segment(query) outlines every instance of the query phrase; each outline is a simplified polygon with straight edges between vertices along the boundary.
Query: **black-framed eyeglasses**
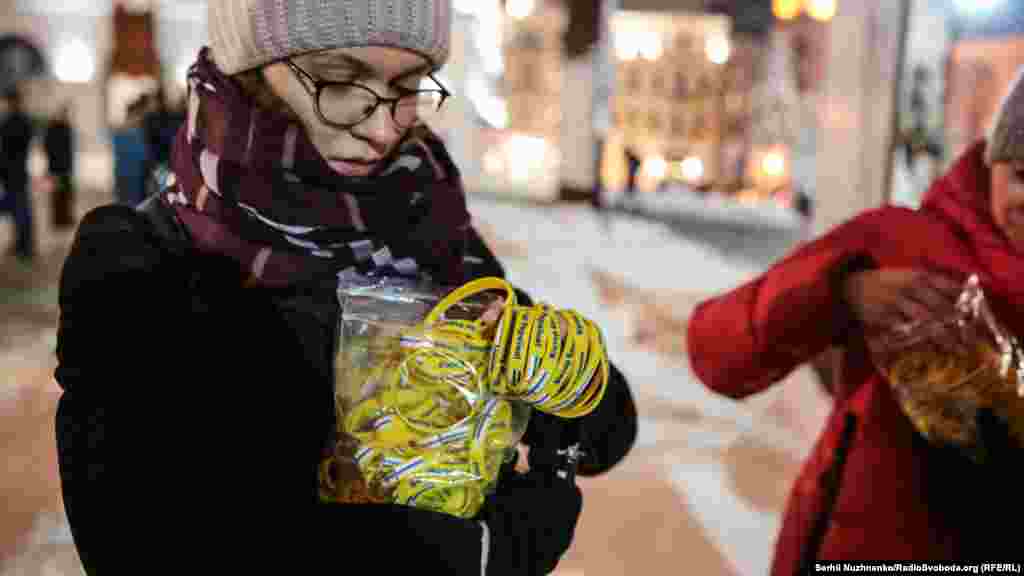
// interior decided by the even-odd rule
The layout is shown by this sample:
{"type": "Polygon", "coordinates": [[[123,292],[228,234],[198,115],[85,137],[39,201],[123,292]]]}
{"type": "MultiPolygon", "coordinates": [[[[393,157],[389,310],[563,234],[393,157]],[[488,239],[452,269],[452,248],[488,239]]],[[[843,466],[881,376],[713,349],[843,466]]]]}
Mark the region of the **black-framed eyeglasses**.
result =
{"type": "Polygon", "coordinates": [[[307,80],[312,86],[312,90],[304,81],[302,84],[314,99],[314,108],[320,120],[328,125],[344,129],[349,129],[370,118],[381,104],[389,105],[393,122],[399,129],[407,129],[422,123],[438,113],[445,102],[451,95],[432,74],[425,75],[438,88],[418,89],[409,89],[398,86],[393,88],[401,94],[393,98],[382,97],[369,87],[355,82],[335,82],[316,79],[290,60],[285,60],[287,64],[300,79],[307,80]]]}

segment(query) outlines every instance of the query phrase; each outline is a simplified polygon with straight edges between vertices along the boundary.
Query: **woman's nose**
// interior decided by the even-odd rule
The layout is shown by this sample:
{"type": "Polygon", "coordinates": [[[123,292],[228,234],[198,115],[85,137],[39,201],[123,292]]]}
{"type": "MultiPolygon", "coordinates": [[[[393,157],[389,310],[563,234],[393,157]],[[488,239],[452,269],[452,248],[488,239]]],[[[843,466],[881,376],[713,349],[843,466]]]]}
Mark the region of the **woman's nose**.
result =
{"type": "Polygon", "coordinates": [[[367,119],[353,127],[351,132],[369,144],[377,155],[385,155],[400,135],[393,121],[390,108],[382,103],[367,119]]]}

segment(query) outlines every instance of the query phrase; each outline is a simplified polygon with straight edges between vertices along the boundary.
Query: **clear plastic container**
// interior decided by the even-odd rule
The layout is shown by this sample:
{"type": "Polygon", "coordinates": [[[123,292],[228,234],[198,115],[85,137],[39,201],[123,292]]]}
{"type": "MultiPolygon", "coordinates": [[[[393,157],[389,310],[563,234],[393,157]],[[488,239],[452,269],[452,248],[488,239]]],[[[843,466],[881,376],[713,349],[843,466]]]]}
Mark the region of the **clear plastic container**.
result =
{"type": "Polygon", "coordinates": [[[481,328],[491,329],[498,316],[486,313],[501,304],[500,296],[491,291],[457,302],[445,311],[436,307],[451,290],[391,278],[357,282],[338,291],[342,309],[335,379],[337,425],[333,452],[322,462],[320,488],[321,500],[348,503],[373,502],[402,504],[468,518],[476,515],[497,480],[501,465],[512,457],[527,425],[532,407],[522,402],[498,397],[487,390],[484,381],[493,347],[489,340],[479,337],[481,328]]]}
{"type": "Polygon", "coordinates": [[[976,459],[984,458],[975,419],[979,409],[989,408],[1007,423],[1016,443],[1024,445],[1024,355],[1018,341],[994,316],[977,277],[972,276],[965,284],[959,299],[947,316],[933,322],[909,324],[897,327],[872,345],[872,354],[875,364],[890,383],[895,398],[916,429],[933,443],[959,447],[976,459]]]}

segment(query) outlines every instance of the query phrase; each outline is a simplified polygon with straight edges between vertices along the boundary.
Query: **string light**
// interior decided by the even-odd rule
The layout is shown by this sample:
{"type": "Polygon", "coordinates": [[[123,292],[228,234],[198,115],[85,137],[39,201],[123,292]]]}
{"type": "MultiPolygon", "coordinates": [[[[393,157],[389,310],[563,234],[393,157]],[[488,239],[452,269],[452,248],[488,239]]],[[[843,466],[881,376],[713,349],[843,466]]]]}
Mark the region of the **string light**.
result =
{"type": "Polygon", "coordinates": [[[772,0],[773,15],[780,20],[791,20],[799,16],[803,9],[803,0],[772,0]]]}
{"type": "Polygon", "coordinates": [[[699,157],[691,156],[684,159],[681,163],[681,169],[683,176],[688,182],[695,183],[703,179],[704,175],[704,166],[703,162],[699,157]]]}
{"type": "MultiPolygon", "coordinates": [[[[838,0],[772,0],[772,8],[774,16],[779,20],[784,21],[792,20],[805,13],[813,19],[822,22],[828,22],[835,16],[838,8],[838,0]]],[[[988,2],[999,0],[982,0],[988,2]]]]}
{"type": "Polygon", "coordinates": [[[837,10],[837,0],[810,0],[807,6],[807,12],[810,17],[816,20],[824,22],[830,21],[835,15],[837,10]]]}
{"type": "Polygon", "coordinates": [[[765,155],[761,163],[764,174],[770,177],[779,177],[784,175],[785,173],[786,164],[784,155],[778,151],[772,151],[765,155]]]}
{"type": "Polygon", "coordinates": [[[55,60],[55,74],[60,82],[73,83],[87,83],[91,81],[95,73],[96,65],[92,50],[80,38],[73,38],[60,48],[55,60]]]}
{"type": "Polygon", "coordinates": [[[729,59],[731,51],[731,47],[728,38],[719,35],[709,36],[706,41],[705,50],[709,61],[715,64],[725,64],[729,59]]]}
{"type": "Polygon", "coordinates": [[[660,156],[654,156],[649,158],[645,162],[645,168],[648,175],[656,180],[660,180],[664,179],[667,173],[668,165],[665,159],[660,156]]]}
{"type": "Polygon", "coordinates": [[[506,12],[512,17],[516,19],[523,19],[531,15],[534,11],[536,7],[534,0],[509,0],[506,4],[506,12]]]}

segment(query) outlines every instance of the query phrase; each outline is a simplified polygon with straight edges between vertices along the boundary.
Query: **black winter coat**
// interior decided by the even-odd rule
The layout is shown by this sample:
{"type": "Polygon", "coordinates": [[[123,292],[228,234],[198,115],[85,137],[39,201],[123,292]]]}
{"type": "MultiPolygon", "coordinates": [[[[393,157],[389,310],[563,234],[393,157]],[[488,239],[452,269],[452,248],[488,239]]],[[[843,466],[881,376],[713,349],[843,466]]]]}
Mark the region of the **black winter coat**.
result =
{"type": "MultiPolygon", "coordinates": [[[[333,281],[285,289],[242,288],[239,267],[225,258],[195,253],[181,229],[167,230],[167,222],[118,205],[98,208],[83,219],[61,275],[57,380],[64,390],[55,419],[63,497],[76,545],[88,575],[153,572],[184,574],[303,573],[326,569],[339,574],[368,570],[379,573],[480,574],[483,530],[476,521],[391,505],[326,505],[317,502],[318,462],[334,421],[332,390],[334,334],[339,312],[333,281]]],[[[523,564],[513,573],[540,574],[550,570],[569,543],[579,506],[557,489],[516,492],[524,508],[493,508],[489,575],[500,573],[497,565],[523,564]],[[568,534],[525,534],[530,525],[554,514],[570,516],[568,534]]],[[[636,414],[627,385],[616,369],[600,408],[584,419],[587,456],[579,473],[591,475],[606,471],[627,453],[636,435],[636,414]]],[[[542,459],[566,436],[562,421],[536,413],[524,440],[542,459]]],[[[474,232],[467,254],[475,276],[504,275],[500,265],[474,232]]]]}

